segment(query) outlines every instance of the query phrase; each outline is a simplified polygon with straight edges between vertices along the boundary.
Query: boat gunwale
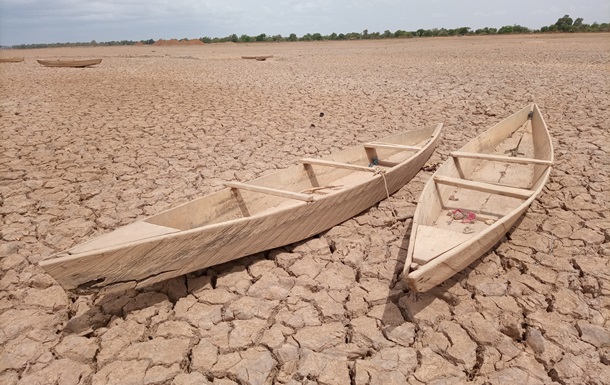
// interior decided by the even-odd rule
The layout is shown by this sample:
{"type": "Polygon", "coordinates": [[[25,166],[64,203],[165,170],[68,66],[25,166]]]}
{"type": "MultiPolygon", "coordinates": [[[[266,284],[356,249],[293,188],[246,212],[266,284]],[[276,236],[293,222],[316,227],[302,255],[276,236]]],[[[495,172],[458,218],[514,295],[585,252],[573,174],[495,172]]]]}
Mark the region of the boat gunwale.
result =
{"type": "MultiPolygon", "coordinates": [[[[508,213],[504,215],[491,225],[471,238],[444,252],[427,263],[420,266],[415,270],[410,271],[413,258],[417,227],[418,211],[428,207],[422,200],[425,191],[433,186],[436,172],[432,175],[424,187],[418,201],[410,236],[406,260],[402,275],[410,290],[417,292],[424,292],[443,282],[459,272],[444,262],[454,258],[467,249],[503,226],[504,228],[494,239],[494,245],[508,232],[510,228],[538,197],[544,188],[553,169],[553,165],[545,165],[546,169],[537,180],[533,182],[533,187],[538,184],[537,188],[531,190],[532,194],[508,213]],[[454,273],[439,280],[420,282],[421,278],[434,270],[440,265],[445,265],[454,273]],[[504,226],[512,221],[511,226],[504,226]]],[[[477,140],[486,133],[498,126],[505,120],[529,107],[531,111],[540,117],[544,134],[549,146],[549,159],[545,159],[554,163],[555,159],[553,144],[548,127],[536,103],[532,103],[502,120],[469,141],[458,151],[462,151],[463,147],[477,140]]],[[[470,256],[467,266],[490,251],[493,245],[480,253],[470,256]]],[[[451,156],[446,159],[447,163],[451,156]]]]}
{"type": "MultiPolygon", "coordinates": [[[[82,243],[52,255],[40,261],[39,263],[41,267],[69,261],[131,247],[135,247],[145,243],[153,242],[177,237],[186,236],[200,232],[227,227],[249,221],[255,218],[263,217],[267,215],[284,213],[298,207],[329,199],[338,194],[347,193],[359,187],[363,184],[368,183],[383,177],[380,173],[375,173],[371,178],[343,189],[321,196],[315,194],[313,202],[298,201],[293,205],[258,215],[233,219],[185,230],[179,230],[171,233],[144,238],[111,246],[97,248],[74,254],[70,254],[70,250],[82,245],[82,243]]],[[[428,139],[428,142],[419,150],[403,161],[390,168],[383,170],[385,174],[397,171],[419,157],[420,155],[429,150],[431,146],[437,142],[442,131],[443,123],[437,124],[414,130],[402,132],[405,133],[427,130],[431,130],[432,133],[428,139]]],[[[178,208],[193,201],[189,201],[177,206],[153,215],[131,223],[143,222],[152,217],[178,208]]],[[[287,169],[286,168],[243,183],[249,183],[287,169]]],[[[200,199],[212,194],[218,193],[224,190],[230,190],[230,188],[223,188],[223,189],[206,194],[195,199],[200,199]]],[[[364,146],[363,142],[362,144],[349,147],[343,150],[356,149],[364,146]]],[[[98,235],[100,237],[109,234],[113,231],[125,226],[120,226],[107,233],[98,235]]],[[[94,240],[99,237],[94,237],[85,242],[94,240]]],[[[390,138],[391,136],[382,139],[390,138]]]]}

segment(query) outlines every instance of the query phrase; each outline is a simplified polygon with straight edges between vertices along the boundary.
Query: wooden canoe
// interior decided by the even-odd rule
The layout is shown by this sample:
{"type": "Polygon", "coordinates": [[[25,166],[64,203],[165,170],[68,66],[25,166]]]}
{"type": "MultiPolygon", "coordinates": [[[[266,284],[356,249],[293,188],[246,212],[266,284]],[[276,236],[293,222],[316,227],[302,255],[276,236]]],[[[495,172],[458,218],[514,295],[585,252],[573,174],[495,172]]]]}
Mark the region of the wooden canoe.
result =
{"type": "Polygon", "coordinates": [[[91,66],[96,65],[101,63],[102,59],[89,59],[87,60],[37,60],[38,63],[44,66],[49,67],[67,67],[82,68],[91,66]]]}
{"type": "Polygon", "coordinates": [[[12,63],[23,62],[25,58],[21,57],[13,57],[11,58],[0,58],[0,63],[12,63]]]}
{"type": "Polygon", "coordinates": [[[273,55],[265,55],[263,56],[241,56],[242,59],[247,59],[251,60],[264,61],[269,58],[273,58],[273,55]]]}
{"type": "Polygon", "coordinates": [[[449,157],[437,170],[424,187],[414,214],[406,262],[403,274],[410,289],[416,292],[423,292],[439,284],[465,268],[498,243],[541,192],[549,177],[554,159],[552,142],[545,122],[537,106],[532,104],[502,121],[475,138],[458,151],[450,153],[449,157]]]}
{"type": "Polygon", "coordinates": [[[431,127],[409,131],[380,140],[344,150],[319,159],[301,159],[300,164],[245,183],[235,182],[226,183],[226,188],[118,229],[41,261],[40,265],[66,289],[85,292],[105,287],[119,290],[141,287],[217,264],[303,240],[328,229],[360,213],[403,187],[424,165],[434,150],[440,137],[442,123],[431,127]]]}

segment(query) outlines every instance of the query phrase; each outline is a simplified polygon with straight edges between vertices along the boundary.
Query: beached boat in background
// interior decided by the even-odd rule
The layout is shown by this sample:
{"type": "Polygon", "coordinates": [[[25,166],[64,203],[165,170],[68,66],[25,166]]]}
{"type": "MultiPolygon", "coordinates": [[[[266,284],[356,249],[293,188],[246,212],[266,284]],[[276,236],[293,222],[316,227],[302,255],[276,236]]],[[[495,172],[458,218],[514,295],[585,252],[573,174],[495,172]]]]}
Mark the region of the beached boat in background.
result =
{"type": "Polygon", "coordinates": [[[263,55],[261,56],[241,56],[242,59],[254,60],[261,61],[265,61],[266,59],[273,58],[273,55],[263,55]]]}
{"type": "Polygon", "coordinates": [[[507,118],[475,138],[458,151],[450,153],[448,160],[439,167],[424,188],[415,211],[407,257],[403,275],[412,291],[423,292],[439,284],[465,268],[498,243],[527,209],[543,188],[549,177],[554,159],[551,138],[544,120],[537,106],[533,104],[507,118]]]}
{"type": "Polygon", "coordinates": [[[148,218],[123,227],[41,261],[40,265],[67,290],[85,291],[111,286],[117,289],[137,288],[231,260],[303,240],[328,229],[360,213],[403,187],[424,165],[434,150],[439,140],[442,124],[431,127],[409,131],[335,153],[319,159],[301,159],[300,164],[245,183],[237,182],[225,183],[226,188],[148,218]]]}
{"type": "Polygon", "coordinates": [[[12,63],[23,62],[25,58],[21,57],[13,57],[11,58],[0,58],[0,63],[12,63]]]}
{"type": "Polygon", "coordinates": [[[37,60],[38,63],[44,66],[49,67],[67,67],[82,68],[91,66],[99,64],[102,62],[102,59],[88,59],[86,60],[37,60]]]}

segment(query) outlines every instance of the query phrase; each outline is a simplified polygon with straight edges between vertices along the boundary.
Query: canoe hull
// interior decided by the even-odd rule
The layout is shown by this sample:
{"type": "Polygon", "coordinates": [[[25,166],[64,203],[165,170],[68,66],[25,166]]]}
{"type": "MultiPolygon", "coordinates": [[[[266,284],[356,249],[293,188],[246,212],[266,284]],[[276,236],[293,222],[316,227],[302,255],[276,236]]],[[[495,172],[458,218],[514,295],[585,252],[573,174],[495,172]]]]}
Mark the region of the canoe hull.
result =
{"type": "Polygon", "coordinates": [[[12,58],[0,58],[0,63],[14,63],[23,62],[25,58],[21,57],[14,57],[12,58]]]}
{"type": "MultiPolygon", "coordinates": [[[[410,271],[411,265],[417,257],[416,242],[423,242],[417,234],[422,225],[432,226],[429,213],[435,211],[448,211],[447,207],[440,208],[436,202],[439,191],[434,177],[438,174],[445,176],[454,173],[454,161],[451,157],[442,165],[424,187],[415,213],[403,276],[411,290],[415,292],[423,292],[428,290],[450,278],[464,269],[500,242],[505,235],[526,211],[542,190],[550,175],[552,169],[550,165],[531,165],[532,185],[527,187],[531,194],[519,204],[515,204],[503,215],[498,218],[490,225],[485,227],[466,241],[459,241],[450,245],[427,263],[417,266],[415,270],[410,271]]],[[[537,160],[551,163],[554,159],[552,145],[549,134],[541,114],[536,104],[523,109],[474,139],[460,150],[466,152],[475,151],[482,148],[488,149],[498,144],[490,138],[512,134],[511,127],[514,121],[518,125],[531,112],[534,126],[532,131],[533,141],[538,146],[533,152],[538,153],[537,160]]],[[[438,227],[438,221],[451,221],[450,217],[441,215],[435,222],[438,227]]],[[[442,206],[450,202],[447,198],[442,206]]]]}
{"type": "Polygon", "coordinates": [[[61,67],[82,68],[87,67],[99,64],[102,62],[102,59],[92,59],[90,60],[37,60],[38,63],[44,66],[49,67],[61,67]]]}
{"type": "MultiPolygon", "coordinates": [[[[107,286],[119,285],[123,288],[144,286],[200,269],[303,240],[328,229],[358,214],[387,197],[386,184],[390,195],[400,189],[421,169],[436,147],[442,125],[438,125],[431,133],[429,142],[413,156],[406,161],[386,170],[384,175],[367,175],[363,182],[337,192],[316,196],[313,202],[300,202],[261,214],[155,237],[131,244],[73,254],[69,250],[43,261],[39,264],[66,289],[80,291],[98,289],[107,286]]],[[[161,213],[160,218],[168,215],[161,213]]]]}

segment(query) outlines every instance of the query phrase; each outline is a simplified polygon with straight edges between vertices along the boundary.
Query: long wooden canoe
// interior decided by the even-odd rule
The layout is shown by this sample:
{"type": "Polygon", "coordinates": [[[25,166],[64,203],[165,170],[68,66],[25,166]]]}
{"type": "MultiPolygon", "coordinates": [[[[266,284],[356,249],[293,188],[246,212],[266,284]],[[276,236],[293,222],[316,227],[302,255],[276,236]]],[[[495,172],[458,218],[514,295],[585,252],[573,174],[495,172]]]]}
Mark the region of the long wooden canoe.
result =
{"type": "Polygon", "coordinates": [[[10,58],[0,58],[0,63],[12,63],[23,62],[25,58],[21,57],[12,57],[10,58]]]}
{"type": "Polygon", "coordinates": [[[43,260],[39,264],[67,290],[88,291],[108,286],[119,290],[147,285],[252,254],[300,241],[326,230],[360,213],[400,189],[420,170],[434,150],[440,137],[442,123],[431,127],[409,131],[339,152],[319,159],[301,159],[300,164],[245,183],[237,182],[226,183],[226,188],[148,218],[123,227],[43,260]]]}
{"type": "Polygon", "coordinates": [[[38,63],[44,66],[49,67],[70,67],[81,68],[96,65],[101,63],[102,59],[89,59],[85,60],[37,60],[38,63]]]}
{"type": "Polygon", "coordinates": [[[260,61],[264,61],[269,58],[273,58],[273,55],[264,55],[262,56],[241,56],[242,59],[248,59],[260,61]]]}
{"type": "Polygon", "coordinates": [[[541,192],[549,177],[554,159],[551,138],[544,120],[537,106],[533,103],[507,118],[475,138],[458,151],[450,153],[449,157],[437,170],[424,187],[414,215],[404,273],[409,288],[416,292],[423,292],[439,284],[465,268],[498,243],[541,192]]]}

